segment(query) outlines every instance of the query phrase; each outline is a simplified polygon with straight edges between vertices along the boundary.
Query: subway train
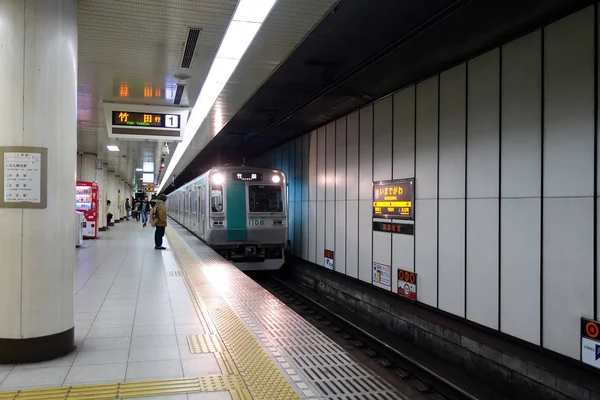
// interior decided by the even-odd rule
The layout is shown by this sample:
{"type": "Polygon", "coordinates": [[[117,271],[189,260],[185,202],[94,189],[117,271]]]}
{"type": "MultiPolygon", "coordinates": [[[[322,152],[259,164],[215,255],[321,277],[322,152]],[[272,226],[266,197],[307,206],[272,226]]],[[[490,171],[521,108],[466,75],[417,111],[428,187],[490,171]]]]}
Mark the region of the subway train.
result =
{"type": "Polygon", "coordinates": [[[242,270],[278,270],[285,263],[285,249],[288,244],[287,180],[285,173],[279,170],[227,165],[222,167],[213,168],[168,195],[167,207],[169,216],[199,238],[225,258],[242,270]]]}

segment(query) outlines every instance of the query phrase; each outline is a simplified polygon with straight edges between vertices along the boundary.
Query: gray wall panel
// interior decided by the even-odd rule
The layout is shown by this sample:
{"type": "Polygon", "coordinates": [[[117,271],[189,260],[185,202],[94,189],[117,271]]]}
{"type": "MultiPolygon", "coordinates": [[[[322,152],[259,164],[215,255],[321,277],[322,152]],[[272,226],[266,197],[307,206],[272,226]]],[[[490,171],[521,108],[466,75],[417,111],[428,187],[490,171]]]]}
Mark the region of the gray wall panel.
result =
{"type": "Polygon", "coordinates": [[[326,153],[327,155],[326,141],[327,127],[325,126],[317,130],[317,205],[316,203],[317,211],[316,240],[316,264],[323,266],[324,264],[325,235],[326,225],[325,205],[326,183],[326,153]]]}
{"type": "Polygon", "coordinates": [[[390,96],[374,104],[374,115],[373,154],[373,181],[388,180],[392,179],[392,138],[392,129],[393,97],[390,96]]]}
{"type": "Polygon", "coordinates": [[[415,209],[415,268],[417,275],[417,297],[419,301],[432,306],[437,306],[437,247],[436,243],[437,233],[437,199],[428,199],[426,200],[416,200],[415,209]]]}
{"type": "Polygon", "coordinates": [[[466,147],[465,143],[466,127],[466,64],[462,64],[441,74],[440,79],[440,122],[439,145],[439,198],[456,199],[465,198],[465,181],[466,147]]]}
{"type": "Polygon", "coordinates": [[[359,161],[359,199],[362,200],[372,199],[373,164],[373,104],[360,110],[359,119],[359,134],[360,138],[359,161]]]}
{"type": "Polygon", "coordinates": [[[306,202],[310,200],[309,192],[310,194],[309,176],[310,162],[309,158],[310,150],[310,141],[311,133],[303,135],[301,138],[302,144],[302,181],[302,201],[306,202]]]}
{"type": "Polygon", "coordinates": [[[464,317],[465,303],[465,222],[465,199],[441,199],[439,203],[439,308],[450,313],[464,317]]]}
{"type": "MultiPolygon", "coordinates": [[[[392,267],[392,242],[391,233],[379,232],[373,232],[373,262],[378,262],[385,265],[392,267]]],[[[393,290],[393,287],[390,282],[389,290],[393,290]]],[[[394,276],[393,269],[392,269],[392,282],[394,276]]],[[[379,287],[385,289],[384,285],[379,287]]],[[[371,268],[371,276],[372,274],[372,266],[371,268]]]]}
{"type": "Polygon", "coordinates": [[[545,30],[544,93],[545,97],[544,128],[544,197],[573,196],[591,196],[593,192],[594,166],[594,40],[593,32],[594,22],[593,8],[590,7],[548,26],[545,30]]]}
{"type": "Polygon", "coordinates": [[[544,198],[543,213],[543,305],[543,340],[545,347],[574,358],[578,358],[580,349],[580,317],[584,315],[590,316],[593,312],[593,254],[594,250],[593,235],[593,198],[544,198]]]}
{"type": "Polygon", "coordinates": [[[360,200],[358,213],[359,223],[358,231],[359,242],[358,240],[359,250],[358,258],[359,264],[359,274],[358,279],[371,283],[372,257],[372,200],[360,200]]]}
{"type": "Polygon", "coordinates": [[[336,136],[335,121],[326,126],[325,151],[325,186],[326,188],[324,200],[329,201],[335,200],[335,195],[336,183],[335,179],[336,165],[336,136]]]}
{"type": "Polygon", "coordinates": [[[438,168],[437,164],[438,154],[438,77],[436,76],[418,84],[417,89],[416,132],[416,180],[415,184],[416,188],[416,199],[428,199],[437,198],[437,172],[438,168]]]}
{"type": "Polygon", "coordinates": [[[354,278],[358,278],[359,242],[359,230],[358,217],[359,213],[358,200],[349,200],[346,204],[347,208],[346,213],[347,217],[346,232],[346,274],[354,278]]]}
{"type": "Polygon", "coordinates": [[[494,329],[498,329],[498,306],[499,302],[498,283],[498,247],[499,225],[498,207],[499,203],[497,199],[467,199],[467,263],[466,267],[467,281],[467,311],[466,315],[468,319],[494,329]]]}
{"type": "Polygon", "coordinates": [[[488,198],[497,197],[499,192],[499,56],[499,50],[495,49],[468,62],[468,101],[467,128],[467,198],[488,198]]]}
{"type": "Polygon", "coordinates": [[[347,188],[347,200],[358,200],[359,188],[359,178],[358,180],[359,172],[359,115],[358,111],[348,115],[347,120],[347,172],[346,176],[347,188]]]}
{"type": "Polygon", "coordinates": [[[537,31],[504,46],[502,50],[502,121],[501,144],[501,191],[502,197],[539,197],[541,192],[541,83],[541,31],[537,31]]]}
{"type": "Polygon", "coordinates": [[[523,198],[519,199],[501,199],[501,297],[501,330],[505,333],[536,344],[540,344],[540,294],[541,265],[540,252],[541,202],[539,198],[523,198]]]}
{"type": "Polygon", "coordinates": [[[310,132],[310,147],[308,159],[309,161],[309,228],[309,261],[316,263],[317,261],[317,225],[317,199],[318,193],[317,186],[318,142],[317,131],[310,132]]]}
{"type": "Polygon", "coordinates": [[[325,235],[326,215],[325,216],[326,209],[324,200],[319,200],[316,202],[317,216],[317,223],[316,246],[316,263],[319,265],[324,266],[324,255],[325,243],[326,239],[325,235]]]}
{"type": "Polygon", "coordinates": [[[415,125],[415,93],[416,87],[414,85],[394,94],[393,125],[393,178],[403,178],[414,177],[414,165],[415,125]]]}
{"type": "Polygon", "coordinates": [[[339,201],[346,199],[346,155],[347,151],[346,144],[346,130],[347,126],[346,121],[346,117],[339,119],[336,123],[336,133],[335,156],[336,160],[335,173],[335,199],[339,201]]]}
{"type": "Polygon", "coordinates": [[[394,234],[392,237],[392,270],[393,274],[392,278],[393,290],[397,294],[397,273],[398,269],[401,269],[409,271],[414,271],[414,236],[398,234],[394,234]]]}
{"type": "Polygon", "coordinates": [[[338,272],[345,273],[346,269],[346,201],[336,201],[335,206],[335,240],[334,269],[338,272]]]}

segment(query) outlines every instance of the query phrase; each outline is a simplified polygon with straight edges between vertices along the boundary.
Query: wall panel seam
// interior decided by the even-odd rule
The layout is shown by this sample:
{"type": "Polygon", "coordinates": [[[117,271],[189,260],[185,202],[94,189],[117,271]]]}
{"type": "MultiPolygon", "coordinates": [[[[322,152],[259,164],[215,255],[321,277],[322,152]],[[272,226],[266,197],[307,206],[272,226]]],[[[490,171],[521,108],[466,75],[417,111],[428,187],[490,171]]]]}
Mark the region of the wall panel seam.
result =
{"type": "Polygon", "coordinates": [[[436,191],[436,306],[439,310],[439,282],[440,278],[439,273],[440,273],[439,266],[440,258],[439,251],[440,247],[439,243],[440,239],[439,231],[440,223],[440,173],[440,119],[441,111],[440,113],[441,97],[441,74],[438,74],[437,101],[437,156],[436,191]]]}
{"type": "Polygon", "coordinates": [[[541,110],[540,139],[540,161],[541,165],[540,170],[540,283],[540,320],[539,322],[540,346],[544,348],[544,331],[543,327],[544,323],[544,241],[544,154],[545,108],[545,26],[541,30],[541,67],[541,83],[540,88],[541,92],[540,105],[541,110]]]}
{"type": "Polygon", "coordinates": [[[598,286],[598,258],[597,239],[598,235],[597,231],[598,205],[597,195],[598,183],[598,159],[598,109],[598,5],[597,1],[594,5],[594,91],[594,183],[593,181],[594,188],[593,192],[595,197],[593,203],[593,246],[594,250],[593,255],[593,309],[594,319],[598,320],[598,296],[597,292],[598,286]]]}
{"type": "Polygon", "coordinates": [[[501,245],[502,231],[502,220],[501,216],[502,208],[502,139],[503,128],[502,121],[503,110],[502,106],[503,96],[502,98],[503,82],[502,76],[503,74],[503,47],[500,45],[499,50],[498,64],[499,62],[498,77],[498,168],[498,248],[498,327],[498,331],[502,331],[501,324],[502,279],[502,265],[501,260],[502,249],[501,245]]]}
{"type": "Polygon", "coordinates": [[[464,188],[465,192],[464,199],[464,318],[468,320],[467,313],[467,305],[468,293],[467,286],[468,282],[467,271],[468,271],[467,267],[468,255],[467,251],[468,241],[467,233],[468,229],[468,223],[467,218],[468,208],[467,206],[468,202],[467,198],[468,182],[468,116],[469,98],[468,94],[469,82],[469,60],[465,64],[465,165],[464,174],[465,184],[464,188]]]}

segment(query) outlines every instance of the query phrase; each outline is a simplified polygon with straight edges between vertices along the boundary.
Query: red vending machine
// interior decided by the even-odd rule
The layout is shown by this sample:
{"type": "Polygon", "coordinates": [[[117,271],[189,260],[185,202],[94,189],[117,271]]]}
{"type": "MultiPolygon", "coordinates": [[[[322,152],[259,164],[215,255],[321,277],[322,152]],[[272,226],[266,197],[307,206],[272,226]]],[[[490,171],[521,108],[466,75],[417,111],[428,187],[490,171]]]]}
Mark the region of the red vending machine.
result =
{"type": "Polygon", "coordinates": [[[83,238],[97,238],[98,232],[97,222],[98,220],[98,186],[96,182],[90,182],[76,181],[76,210],[83,213],[86,221],[83,227],[83,238]]]}

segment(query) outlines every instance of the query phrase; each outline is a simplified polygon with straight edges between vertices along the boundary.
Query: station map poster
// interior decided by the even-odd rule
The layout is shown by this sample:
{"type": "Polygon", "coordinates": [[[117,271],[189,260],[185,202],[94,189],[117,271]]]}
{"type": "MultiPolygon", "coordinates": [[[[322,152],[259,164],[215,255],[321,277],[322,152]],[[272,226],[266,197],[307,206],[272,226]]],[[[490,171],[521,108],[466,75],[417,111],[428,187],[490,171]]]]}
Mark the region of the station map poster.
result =
{"type": "Polygon", "coordinates": [[[373,262],[373,284],[376,286],[387,289],[391,289],[391,267],[387,265],[375,262],[373,262]]]}
{"type": "Polygon", "coordinates": [[[331,270],[335,269],[334,268],[334,251],[329,250],[325,249],[324,254],[325,261],[324,263],[325,267],[331,270]]]}
{"type": "Polygon", "coordinates": [[[416,301],[417,299],[417,275],[416,273],[399,269],[398,272],[398,294],[403,297],[416,301]]]}
{"type": "Polygon", "coordinates": [[[373,217],[377,218],[396,219],[403,219],[414,220],[414,178],[401,179],[389,181],[379,181],[373,183],[373,217]]]}
{"type": "Polygon", "coordinates": [[[47,202],[47,149],[35,147],[0,147],[0,176],[2,183],[0,186],[0,208],[18,208],[41,209],[46,208],[47,202]]]}
{"type": "Polygon", "coordinates": [[[600,322],[585,318],[581,318],[581,361],[586,364],[596,368],[600,369],[600,322]]]}

